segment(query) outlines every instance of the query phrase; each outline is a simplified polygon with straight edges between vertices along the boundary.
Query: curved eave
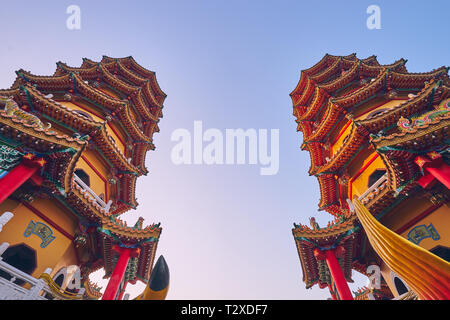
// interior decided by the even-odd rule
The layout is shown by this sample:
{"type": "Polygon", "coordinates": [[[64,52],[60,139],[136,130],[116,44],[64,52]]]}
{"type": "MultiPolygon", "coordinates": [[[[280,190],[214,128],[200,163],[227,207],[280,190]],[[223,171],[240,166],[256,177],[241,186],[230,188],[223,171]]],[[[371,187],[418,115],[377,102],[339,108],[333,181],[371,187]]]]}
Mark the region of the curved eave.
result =
{"type": "Polygon", "coordinates": [[[404,58],[400,59],[391,64],[387,65],[371,64],[372,60],[369,56],[369,58],[360,60],[361,59],[351,60],[349,61],[345,59],[341,62],[343,66],[348,68],[348,72],[342,72],[344,70],[341,68],[335,70],[341,72],[339,77],[331,81],[326,83],[320,84],[320,87],[326,91],[330,94],[340,89],[354,81],[358,78],[374,77],[378,75],[385,69],[396,71],[407,71],[403,68],[406,61],[404,58]]]}
{"type": "Polygon", "coordinates": [[[138,204],[136,200],[135,193],[137,177],[136,175],[127,173],[121,173],[120,175],[119,173],[120,184],[120,188],[119,201],[121,202],[130,208],[137,209],[135,208],[139,205],[138,204]]]}
{"type": "Polygon", "coordinates": [[[320,123],[319,127],[308,137],[304,140],[308,142],[313,141],[322,141],[327,135],[334,126],[336,121],[342,116],[346,114],[346,111],[341,108],[340,106],[335,103],[329,103],[329,105],[324,116],[324,118],[320,123]]]}
{"type": "MultiPolygon", "coordinates": [[[[53,103],[47,99],[47,101],[44,100],[36,103],[36,107],[43,113],[55,117],[59,121],[74,128],[79,130],[81,133],[88,134],[96,145],[108,159],[112,163],[120,169],[136,172],[140,171],[129,163],[122,152],[111,138],[106,129],[106,122],[100,122],[89,120],[84,117],[80,116],[61,104],[53,103]]],[[[34,90],[33,95],[36,95],[36,90],[34,90]]],[[[45,99],[42,95],[40,98],[45,99]]],[[[31,94],[32,90],[29,91],[31,94]]]]}
{"type": "Polygon", "coordinates": [[[353,124],[351,131],[349,135],[349,139],[338,149],[328,163],[318,168],[314,174],[321,174],[327,172],[334,172],[338,170],[349,160],[353,157],[355,152],[366,142],[368,142],[368,132],[364,128],[364,127],[353,124]]]}
{"type": "Polygon", "coordinates": [[[425,86],[425,82],[431,81],[433,79],[441,79],[448,78],[448,67],[443,66],[439,68],[429,72],[421,73],[411,73],[391,71],[388,76],[389,81],[388,86],[394,89],[402,89],[417,88],[421,89],[425,86]]]}
{"type": "Polygon", "coordinates": [[[319,86],[324,90],[329,93],[332,93],[350,83],[356,79],[359,73],[359,68],[362,62],[358,61],[357,62],[353,62],[352,61],[353,65],[348,72],[342,74],[336,79],[328,83],[326,83],[319,86]]]}
{"type": "Polygon", "coordinates": [[[377,149],[394,146],[401,149],[417,151],[424,149],[435,144],[436,139],[426,139],[430,134],[435,133],[437,134],[437,141],[445,141],[445,139],[448,135],[448,127],[450,123],[450,113],[436,118],[429,123],[424,125],[415,127],[409,131],[398,133],[371,139],[371,141],[377,149]],[[420,143],[416,142],[420,140],[420,143]]]}
{"type": "Polygon", "coordinates": [[[443,85],[443,81],[437,81],[431,80],[429,84],[428,82],[423,89],[413,98],[374,116],[357,122],[365,127],[372,133],[378,133],[383,127],[388,127],[394,124],[402,117],[408,117],[423,111],[428,107],[430,102],[429,100],[432,96],[434,101],[447,98],[449,92],[449,88],[443,85]]]}
{"type": "MultiPolygon", "coordinates": [[[[62,123],[66,124],[82,133],[87,134],[105,123],[90,119],[49,98],[47,98],[39,91],[31,85],[27,83],[22,88],[23,91],[27,93],[31,101],[33,108],[37,110],[42,114],[49,116],[62,123]]],[[[26,97],[22,97],[22,103],[28,103],[29,102],[26,97]]]]}
{"type": "MultiPolygon", "coordinates": [[[[376,76],[385,69],[399,70],[403,70],[406,60],[401,59],[389,65],[384,66],[380,66],[375,56],[364,59],[348,59],[344,57],[335,60],[334,63],[314,76],[310,77],[302,73],[298,86],[291,95],[293,102],[294,108],[307,107],[296,112],[297,120],[307,120],[311,119],[321,105],[318,101],[325,98],[329,98],[333,93],[354,81],[358,77],[376,76]],[[342,73],[335,79],[326,83],[321,83],[337,72],[342,73]],[[312,89],[314,93],[314,97],[309,107],[305,105],[311,94],[312,89]],[[347,72],[342,72],[344,67],[351,69],[347,72]],[[373,60],[377,63],[372,64],[373,60]],[[313,84],[314,88],[310,89],[313,84]],[[299,94],[301,90],[303,94],[299,94]],[[292,95],[295,91],[296,95],[292,95]]],[[[354,57],[352,54],[350,57],[354,57]]]]}
{"type": "MultiPolygon", "coordinates": [[[[323,246],[324,247],[334,245],[334,240],[339,237],[333,236],[329,238],[321,237],[317,238],[307,237],[296,237],[293,230],[294,237],[299,255],[303,273],[303,279],[308,289],[318,283],[320,288],[325,288],[329,282],[321,276],[319,269],[319,262],[314,255],[313,250],[317,247],[323,246]]],[[[347,231],[341,232],[340,237],[339,244],[345,248],[345,252],[341,263],[340,263],[343,268],[344,276],[349,283],[354,281],[351,279],[352,263],[354,252],[353,248],[355,241],[350,227],[347,231]]],[[[321,263],[325,263],[326,273],[330,273],[325,261],[321,261],[321,263]]]]}
{"type": "Polygon", "coordinates": [[[116,60],[126,65],[133,71],[142,77],[150,79],[150,83],[159,105],[163,105],[162,104],[167,95],[162,91],[156,79],[156,73],[145,68],[135,61],[133,57],[131,56],[123,58],[113,58],[106,56],[102,56],[102,62],[107,62],[116,60]]]}
{"type": "Polygon", "coordinates": [[[316,74],[324,71],[324,69],[328,68],[329,59],[333,61],[338,59],[338,57],[329,55],[330,54],[326,54],[320,61],[310,68],[309,69],[305,69],[301,71],[300,79],[296,87],[290,94],[290,95],[295,106],[295,100],[294,98],[300,95],[302,95],[306,85],[310,78],[310,76],[312,76],[316,74]]]}
{"type": "Polygon", "coordinates": [[[374,81],[348,95],[332,100],[344,108],[348,108],[357,104],[372,96],[376,93],[384,89],[387,91],[394,89],[421,89],[425,86],[425,82],[429,81],[436,78],[436,79],[446,75],[448,71],[445,66],[427,73],[406,73],[393,71],[383,66],[383,69],[375,79],[374,81]]]}
{"type": "MultiPolygon", "coordinates": [[[[128,103],[125,107],[119,108],[117,112],[115,112],[125,126],[128,132],[132,137],[134,139],[138,141],[143,141],[150,142],[151,140],[149,137],[145,136],[141,130],[137,127],[136,123],[132,119],[130,113],[130,106],[128,103]]],[[[64,72],[76,72],[84,79],[96,79],[102,75],[97,64],[91,67],[79,68],[68,67],[64,64],[58,63],[59,68],[64,70],[64,72]]],[[[113,65],[112,61],[110,64],[113,65]]]]}
{"type": "Polygon", "coordinates": [[[152,141],[151,137],[146,136],[143,131],[141,131],[131,117],[129,108],[127,107],[128,108],[123,108],[119,113],[118,111],[117,116],[121,122],[123,124],[130,135],[135,141],[144,141],[149,143],[152,141]]]}
{"type": "Polygon", "coordinates": [[[148,149],[149,151],[150,146],[147,144],[141,143],[137,143],[134,148],[135,148],[135,151],[133,155],[133,165],[134,165],[139,168],[144,175],[145,175],[149,172],[145,166],[145,159],[148,149]]]}
{"type": "Polygon", "coordinates": [[[319,85],[320,84],[328,79],[333,75],[339,71],[341,66],[342,60],[342,58],[339,58],[327,68],[320,72],[315,75],[309,77],[312,81],[319,85]]]}
{"type": "Polygon", "coordinates": [[[22,120],[6,114],[5,110],[0,110],[0,134],[11,139],[22,142],[22,145],[38,152],[46,153],[50,150],[56,153],[62,152],[67,153],[67,150],[73,150],[72,155],[59,164],[62,165],[60,181],[66,193],[68,192],[72,186],[72,182],[71,178],[74,167],[80,156],[87,144],[86,142],[50,131],[49,129],[41,129],[36,126],[27,124],[22,120]]]}
{"type": "Polygon", "coordinates": [[[367,85],[349,94],[339,98],[332,99],[332,102],[339,105],[343,108],[348,108],[355,105],[360,102],[372,96],[377,92],[381,90],[385,87],[386,77],[385,70],[382,70],[374,80],[367,85]]]}
{"type": "Polygon", "coordinates": [[[68,91],[72,93],[79,93],[85,98],[92,101],[107,110],[113,111],[123,107],[129,102],[126,100],[120,100],[109,96],[97,89],[85,83],[81,77],[75,73],[70,73],[59,76],[37,76],[23,70],[18,70],[18,79],[36,85],[38,90],[48,92],[68,91]]]}
{"type": "Polygon", "coordinates": [[[320,87],[316,87],[314,97],[310,105],[310,107],[306,108],[306,111],[299,116],[298,115],[298,120],[300,121],[311,120],[315,117],[317,113],[330,96],[329,95],[326,91],[322,90],[320,87]]]}
{"type": "Polygon", "coordinates": [[[158,118],[153,115],[148,108],[144,100],[143,95],[144,94],[142,88],[137,86],[132,86],[121,80],[112,74],[101,64],[99,64],[99,69],[103,76],[102,79],[109,85],[115,88],[129,97],[129,101],[130,99],[138,110],[141,116],[146,120],[151,120],[156,121],[158,118]]]}
{"type": "Polygon", "coordinates": [[[314,82],[308,78],[306,81],[306,85],[305,89],[302,94],[297,94],[292,96],[293,104],[294,108],[301,106],[306,106],[306,104],[310,98],[315,89],[316,86],[314,82]]]}
{"type": "MultiPolygon", "coordinates": [[[[330,129],[334,127],[335,123],[340,117],[341,115],[346,114],[346,112],[339,103],[339,101],[345,101],[346,95],[342,98],[338,99],[332,99],[333,102],[329,104],[328,110],[326,112],[319,126],[316,130],[314,134],[308,137],[305,141],[320,141],[328,134],[330,129]]],[[[383,79],[384,75],[383,68],[397,68],[401,67],[407,60],[401,59],[391,65],[387,66],[382,66],[376,67],[378,73],[378,77],[374,82],[370,84],[373,88],[365,92],[369,92],[374,95],[378,90],[375,88],[382,89],[385,79],[383,79]]],[[[360,97],[355,101],[360,101],[361,99],[360,97]]],[[[366,100],[369,96],[365,96],[366,100]]],[[[351,106],[348,104],[347,108],[351,106]]]]}
{"type": "Polygon", "coordinates": [[[142,87],[143,87],[145,96],[147,97],[147,101],[149,101],[150,105],[156,107],[161,107],[166,96],[164,93],[162,99],[157,99],[158,95],[161,95],[161,93],[155,93],[153,88],[151,82],[153,78],[144,78],[134,73],[124,66],[119,60],[117,64],[118,65],[118,69],[122,76],[126,78],[131,82],[142,87]]]}
{"type": "Polygon", "coordinates": [[[128,226],[119,220],[117,222],[113,222],[109,219],[105,219],[102,224],[101,232],[106,234],[111,235],[127,243],[138,243],[143,241],[158,242],[162,229],[153,225],[147,227],[143,229],[139,229],[128,226]]]}
{"type": "Polygon", "coordinates": [[[318,142],[310,142],[312,143],[304,144],[303,143],[302,148],[308,150],[310,155],[311,163],[311,165],[309,171],[309,175],[313,175],[317,170],[317,168],[322,166],[324,163],[324,154],[323,147],[322,143],[318,142]]]}
{"type": "Polygon", "coordinates": [[[299,257],[302,270],[302,279],[307,289],[313,286],[317,283],[319,278],[318,273],[317,263],[312,252],[313,246],[311,243],[303,240],[297,240],[294,235],[294,239],[296,244],[297,250],[299,257]]]}
{"type": "MultiPolygon", "coordinates": [[[[336,178],[334,174],[324,174],[317,177],[318,179],[320,191],[321,198],[318,206],[320,210],[326,210],[328,207],[339,204],[339,201],[337,193],[338,183],[336,178]]],[[[337,216],[339,212],[336,212],[335,216],[337,216]]]]}
{"type": "Polygon", "coordinates": [[[38,151],[43,152],[48,148],[53,150],[56,146],[60,146],[66,148],[71,148],[75,150],[80,150],[87,142],[80,140],[76,138],[72,138],[68,136],[63,134],[59,134],[51,130],[47,129],[42,129],[34,125],[27,124],[24,120],[18,119],[12,115],[8,115],[4,110],[0,110],[0,118],[1,122],[11,128],[15,129],[19,131],[24,132],[31,138],[37,139],[42,142],[41,147],[37,147],[37,144],[34,142],[30,142],[30,148],[32,145],[34,149],[38,151]]]}
{"type": "Polygon", "coordinates": [[[354,224],[356,219],[357,219],[355,214],[350,218],[341,223],[333,224],[330,226],[316,230],[310,228],[306,226],[301,226],[297,228],[293,229],[294,237],[301,237],[311,239],[320,239],[324,240],[331,237],[338,238],[345,235],[354,228],[354,224]]]}
{"type": "Polygon", "coordinates": [[[108,160],[112,163],[120,170],[126,171],[130,171],[136,173],[140,173],[140,170],[133,165],[129,163],[125,156],[115,143],[111,136],[107,132],[106,127],[104,124],[100,129],[90,134],[91,137],[95,143],[97,148],[106,156],[108,160]]]}

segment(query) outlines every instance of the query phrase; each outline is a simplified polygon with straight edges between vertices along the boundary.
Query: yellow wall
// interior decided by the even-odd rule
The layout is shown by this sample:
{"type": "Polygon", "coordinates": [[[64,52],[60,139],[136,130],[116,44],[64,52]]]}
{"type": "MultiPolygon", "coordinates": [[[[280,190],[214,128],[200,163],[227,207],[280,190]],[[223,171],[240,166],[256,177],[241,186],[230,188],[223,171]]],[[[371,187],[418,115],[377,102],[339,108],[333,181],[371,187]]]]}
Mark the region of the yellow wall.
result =
{"type": "MultiPolygon", "coordinates": [[[[370,109],[375,105],[380,103],[380,100],[376,100],[371,102],[366,105],[368,106],[362,106],[358,113],[354,118],[356,120],[362,120],[366,118],[375,111],[383,109],[388,109],[397,106],[407,100],[392,100],[383,104],[364,114],[363,113],[370,109]]],[[[340,148],[343,143],[344,139],[350,134],[352,127],[352,123],[344,130],[345,126],[351,121],[349,121],[343,124],[339,132],[336,136],[340,136],[338,140],[332,145],[332,155],[340,148]]]]}
{"type": "MultiPolygon", "coordinates": [[[[72,240],[67,237],[50,224],[31,211],[23,205],[13,200],[7,199],[0,206],[0,214],[6,211],[12,212],[14,216],[3,228],[2,232],[0,232],[0,243],[7,242],[12,246],[23,243],[36,250],[37,262],[37,267],[31,276],[37,277],[44,272],[46,268],[54,268],[69,248],[73,246],[72,240]],[[52,231],[55,239],[44,248],[40,247],[42,240],[39,236],[32,234],[28,237],[25,237],[24,233],[31,220],[34,222],[40,222],[48,226],[52,231]]],[[[30,204],[44,214],[48,218],[65,231],[72,236],[75,232],[76,222],[74,217],[64,209],[50,200],[44,199],[36,199],[30,204]]],[[[71,264],[77,259],[73,251],[73,254],[68,254],[65,259],[70,260],[71,264]]]]}
{"type": "Polygon", "coordinates": [[[441,238],[438,240],[434,240],[431,238],[426,238],[420,241],[418,245],[428,250],[432,249],[439,245],[443,246],[450,247],[450,207],[444,205],[411,227],[401,234],[403,237],[407,238],[409,231],[415,227],[420,225],[424,225],[428,226],[432,224],[441,238]]]}
{"type": "Polygon", "coordinates": [[[366,119],[369,115],[378,110],[385,109],[389,109],[399,105],[408,99],[403,99],[405,100],[392,100],[385,103],[364,114],[362,114],[371,108],[375,105],[381,103],[378,101],[379,102],[374,102],[366,107],[361,108],[357,115],[355,116],[355,120],[361,120],[366,119]]]}
{"type": "MultiPolygon", "coordinates": [[[[350,195],[350,199],[353,199],[353,195],[357,195],[359,196],[363,194],[368,188],[369,177],[375,170],[380,169],[386,169],[381,157],[378,156],[356,179],[352,181],[352,194],[350,195]]],[[[374,151],[369,157],[365,158],[360,168],[363,168],[376,154],[374,151]]]]}
{"type": "MultiPolygon", "coordinates": [[[[99,160],[94,152],[89,150],[83,151],[83,155],[89,162],[102,176],[101,178],[84,159],[80,157],[76,165],[76,169],[81,169],[85,171],[89,175],[90,179],[90,188],[98,195],[103,193],[106,198],[107,184],[102,178],[103,177],[106,181],[108,177],[108,170],[104,164],[99,160]]],[[[109,199],[105,199],[106,201],[109,199]]]]}
{"type": "Polygon", "coordinates": [[[339,134],[341,134],[338,140],[332,145],[332,154],[334,155],[336,151],[340,148],[343,143],[344,139],[347,137],[350,132],[352,128],[351,120],[349,120],[342,128],[337,136],[339,136],[339,134]],[[344,129],[347,124],[349,124],[347,128],[344,131],[344,129]],[[342,130],[343,132],[341,135],[342,130]]]}

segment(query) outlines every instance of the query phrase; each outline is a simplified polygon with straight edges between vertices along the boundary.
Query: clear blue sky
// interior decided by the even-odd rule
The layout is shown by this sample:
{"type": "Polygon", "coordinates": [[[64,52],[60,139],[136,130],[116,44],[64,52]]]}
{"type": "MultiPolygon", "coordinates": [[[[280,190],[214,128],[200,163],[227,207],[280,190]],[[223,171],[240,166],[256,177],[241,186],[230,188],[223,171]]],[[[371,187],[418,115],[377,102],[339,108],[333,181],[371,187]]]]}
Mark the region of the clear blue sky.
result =
{"type": "MultiPolygon", "coordinates": [[[[171,286],[168,299],[326,299],[330,293],[317,287],[306,291],[301,280],[301,269],[291,230],[293,222],[307,223],[309,216],[315,216],[322,226],[331,216],[317,210],[319,191],[316,179],[307,175],[310,162],[308,153],[299,149],[303,137],[297,132],[289,94],[299,81],[300,70],[310,67],[326,54],[345,55],[356,52],[360,58],[376,54],[381,63],[388,64],[402,57],[408,59],[407,67],[410,72],[424,72],[449,63],[449,1],[216,1],[73,1],[29,1],[1,3],[0,26],[2,31],[0,69],[0,87],[9,88],[15,77],[14,71],[23,68],[36,74],[49,75],[55,71],[55,62],[60,60],[74,66],[80,65],[82,56],[100,61],[102,54],[114,57],[132,56],[143,66],[156,72],[160,86],[168,94],[160,126],[161,132],[154,136],[157,151],[149,152],[147,165],[151,173],[137,182],[139,208],[126,215],[128,221],[135,222],[139,215],[146,217],[146,223],[161,222],[163,227],[158,254],[164,254],[171,270],[171,286]],[[193,120],[202,120],[204,128],[280,129],[280,170],[276,176],[259,176],[259,166],[244,165],[238,166],[176,166],[171,163],[170,152],[175,143],[170,140],[171,133],[178,128],[193,129],[193,120]],[[81,30],[67,30],[66,25],[66,9],[71,3],[81,7],[81,30]],[[366,8],[373,3],[381,7],[381,30],[369,30],[366,26],[366,8]]],[[[131,296],[136,295],[143,287],[130,287],[131,296]]],[[[359,284],[364,285],[365,281],[356,275],[359,284]]]]}

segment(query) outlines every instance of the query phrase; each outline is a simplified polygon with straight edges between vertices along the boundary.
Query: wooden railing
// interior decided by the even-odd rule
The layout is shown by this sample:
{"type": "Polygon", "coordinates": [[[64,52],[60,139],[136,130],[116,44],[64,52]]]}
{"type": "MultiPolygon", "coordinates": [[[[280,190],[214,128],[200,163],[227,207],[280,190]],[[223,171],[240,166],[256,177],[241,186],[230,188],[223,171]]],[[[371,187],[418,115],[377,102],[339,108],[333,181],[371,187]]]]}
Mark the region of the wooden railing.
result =
{"type": "Polygon", "coordinates": [[[97,204],[105,210],[105,213],[108,213],[110,209],[113,200],[109,200],[107,204],[103,199],[102,199],[87,185],[83,182],[83,180],[74,173],[73,177],[74,181],[75,182],[81,187],[83,191],[82,192],[87,194],[94,202],[95,200],[97,204]]]}

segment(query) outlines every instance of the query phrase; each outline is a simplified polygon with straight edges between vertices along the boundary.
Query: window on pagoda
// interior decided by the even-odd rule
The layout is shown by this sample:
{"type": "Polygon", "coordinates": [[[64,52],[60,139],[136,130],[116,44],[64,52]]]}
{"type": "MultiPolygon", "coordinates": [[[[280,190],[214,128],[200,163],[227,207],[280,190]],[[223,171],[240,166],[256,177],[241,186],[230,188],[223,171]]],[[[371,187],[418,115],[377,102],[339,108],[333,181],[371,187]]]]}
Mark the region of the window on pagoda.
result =
{"type": "Polygon", "coordinates": [[[65,279],[67,275],[67,271],[66,267],[62,267],[54,276],[53,279],[56,284],[60,287],[62,287],[64,283],[65,279]]]}
{"type": "MultiPolygon", "coordinates": [[[[33,273],[37,266],[36,251],[30,247],[24,244],[10,246],[2,255],[2,261],[30,275],[33,273]]],[[[12,276],[4,271],[0,269],[0,277],[10,280],[12,276]]],[[[26,283],[22,279],[17,279],[13,282],[18,285],[22,285],[26,283]]]]}
{"type": "Polygon", "coordinates": [[[443,246],[438,245],[429,251],[447,261],[448,262],[450,262],[450,248],[443,246]]]}
{"type": "Polygon", "coordinates": [[[79,110],[72,110],[72,112],[74,112],[85,117],[90,120],[93,120],[93,118],[89,113],[79,110]]]}
{"type": "Polygon", "coordinates": [[[409,291],[407,287],[403,281],[398,277],[394,277],[394,284],[396,289],[399,296],[408,292],[409,291]]]}
{"type": "Polygon", "coordinates": [[[90,179],[89,175],[83,170],[81,169],[77,169],[76,168],[75,173],[84,183],[85,184],[89,187],[90,187],[90,179]]]}
{"type": "Polygon", "coordinates": [[[369,176],[368,183],[368,188],[369,188],[373,185],[382,177],[386,174],[386,170],[384,169],[377,169],[369,176]]]}
{"type": "Polygon", "coordinates": [[[367,119],[371,119],[369,118],[374,117],[386,111],[387,110],[389,109],[385,108],[381,108],[383,109],[379,109],[375,110],[368,115],[367,118],[367,119]]]}

